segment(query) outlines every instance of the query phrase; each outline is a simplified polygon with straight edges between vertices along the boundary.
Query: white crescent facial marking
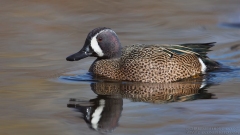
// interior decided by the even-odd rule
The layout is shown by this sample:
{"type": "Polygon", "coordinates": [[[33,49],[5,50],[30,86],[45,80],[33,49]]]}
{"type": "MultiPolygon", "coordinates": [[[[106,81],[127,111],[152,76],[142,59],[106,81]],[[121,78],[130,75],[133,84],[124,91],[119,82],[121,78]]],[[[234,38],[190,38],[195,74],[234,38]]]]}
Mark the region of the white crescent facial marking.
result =
{"type": "Polygon", "coordinates": [[[97,41],[97,38],[95,37],[97,37],[99,33],[97,33],[91,40],[91,46],[95,53],[96,52],[97,53],[99,57],[105,56],[104,55],[104,54],[97,41]]]}
{"type": "Polygon", "coordinates": [[[98,128],[98,123],[101,117],[101,112],[102,114],[103,109],[105,106],[105,100],[101,99],[99,102],[99,106],[94,112],[92,115],[92,119],[91,122],[92,126],[96,131],[98,128]]]}
{"type": "Polygon", "coordinates": [[[206,72],[207,67],[206,66],[202,60],[203,59],[199,58],[198,59],[201,65],[201,70],[204,75],[206,72]]]}
{"type": "Polygon", "coordinates": [[[105,56],[104,55],[104,54],[97,41],[97,36],[101,33],[107,31],[109,31],[115,34],[116,34],[113,30],[109,29],[104,29],[106,30],[103,30],[98,33],[93,37],[92,36],[91,42],[91,46],[95,53],[97,53],[99,57],[105,56]]]}

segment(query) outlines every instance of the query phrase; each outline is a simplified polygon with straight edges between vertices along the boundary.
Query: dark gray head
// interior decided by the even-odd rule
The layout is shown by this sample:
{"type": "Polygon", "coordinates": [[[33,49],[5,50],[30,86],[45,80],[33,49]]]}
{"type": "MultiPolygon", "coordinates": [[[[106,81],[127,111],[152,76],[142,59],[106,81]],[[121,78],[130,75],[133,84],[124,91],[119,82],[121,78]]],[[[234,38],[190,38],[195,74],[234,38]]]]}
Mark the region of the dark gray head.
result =
{"type": "Polygon", "coordinates": [[[80,60],[89,56],[92,56],[97,57],[101,59],[107,59],[119,57],[121,54],[121,45],[119,40],[118,37],[114,31],[109,28],[104,27],[101,27],[93,29],[90,33],[89,33],[87,37],[84,45],[82,49],[78,52],[67,57],[66,60],[69,61],[76,61],[80,60]]]}

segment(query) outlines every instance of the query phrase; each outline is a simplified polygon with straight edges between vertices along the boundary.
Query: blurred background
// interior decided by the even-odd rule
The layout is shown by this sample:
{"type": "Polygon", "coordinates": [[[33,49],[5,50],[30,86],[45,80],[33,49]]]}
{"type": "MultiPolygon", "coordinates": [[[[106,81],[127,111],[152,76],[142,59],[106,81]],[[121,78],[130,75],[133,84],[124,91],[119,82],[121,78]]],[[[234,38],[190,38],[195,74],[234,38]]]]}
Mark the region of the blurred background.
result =
{"type": "Polygon", "coordinates": [[[90,130],[84,120],[80,118],[81,114],[73,111],[66,106],[70,98],[79,98],[88,100],[97,96],[91,90],[89,83],[70,83],[59,81],[59,77],[63,75],[74,75],[86,73],[94,58],[89,58],[76,62],[67,62],[65,58],[81,49],[87,35],[92,29],[101,26],[112,28],[119,36],[122,45],[127,45],[135,43],[144,43],[148,44],[155,43],[167,43],[172,44],[198,42],[217,42],[208,56],[230,67],[234,71],[230,73],[217,73],[214,81],[219,84],[206,90],[215,94],[218,99],[214,100],[199,100],[191,102],[163,104],[137,103],[124,98],[123,107],[123,111],[120,119],[118,128],[115,129],[114,134],[155,134],[166,133],[164,134],[186,133],[186,128],[193,127],[200,127],[204,125],[210,127],[239,127],[240,118],[238,116],[240,110],[235,106],[239,106],[240,100],[239,101],[240,94],[239,90],[240,84],[239,77],[240,57],[240,0],[234,0],[229,1],[223,0],[203,0],[199,1],[195,0],[171,0],[165,1],[161,0],[119,1],[117,2],[105,0],[100,1],[94,0],[90,1],[68,0],[21,0],[17,1],[11,0],[0,0],[0,72],[0,134],[10,135],[15,134],[21,135],[42,134],[51,135],[56,134],[60,135],[73,134],[98,134],[97,132],[90,130]]]}

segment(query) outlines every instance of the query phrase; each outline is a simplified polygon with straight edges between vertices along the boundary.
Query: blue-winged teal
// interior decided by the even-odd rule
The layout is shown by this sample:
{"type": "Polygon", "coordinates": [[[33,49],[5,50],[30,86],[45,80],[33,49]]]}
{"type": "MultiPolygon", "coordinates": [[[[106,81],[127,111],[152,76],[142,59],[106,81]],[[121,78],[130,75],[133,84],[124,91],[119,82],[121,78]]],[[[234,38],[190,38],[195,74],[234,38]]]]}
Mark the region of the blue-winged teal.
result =
{"type": "Polygon", "coordinates": [[[205,74],[206,71],[214,69],[219,67],[219,63],[208,58],[206,55],[209,50],[209,48],[213,46],[215,42],[209,43],[194,43],[174,45],[168,45],[164,44],[160,45],[155,44],[153,45],[136,44],[124,47],[122,47],[117,35],[114,31],[109,28],[104,27],[100,27],[94,29],[89,33],[87,37],[84,45],[82,49],[78,52],[66,58],[66,60],[71,61],[75,61],[91,56],[97,57],[97,58],[90,67],[89,72],[92,72],[94,75],[106,77],[117,80],[137,81],[146,82],[156,83],[171,82],[198,75],[205,74]]]}

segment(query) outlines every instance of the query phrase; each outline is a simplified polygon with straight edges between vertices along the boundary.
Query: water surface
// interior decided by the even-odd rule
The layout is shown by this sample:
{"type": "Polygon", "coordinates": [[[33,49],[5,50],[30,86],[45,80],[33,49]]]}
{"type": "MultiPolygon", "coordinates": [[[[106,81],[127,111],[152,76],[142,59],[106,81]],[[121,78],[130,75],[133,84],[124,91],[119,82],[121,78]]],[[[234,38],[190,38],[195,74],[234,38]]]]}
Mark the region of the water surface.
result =
{"type": "MultiPolygon", "coordinates": [[[[108,111],[107,117],[115,113],[115,118],[111,128],[113,134],[186,134],[196,130],[200,134],[223,134],[227,131],[231,134],[239,133],[240,110],[238,107],[240,103],[240,94],[239,90],[240,84],[239,70],[240,66],[240,31],[239,27],[240,21],[239,0],[223,1],[225,0],[213,1],[204,0],[200,1],[184,0],[180,2],[175,0],[163,1],[124,1],[118,2],[106,1],[93,1],[89,2],[76,0],[68,1],[24,0],[20,1],[2,0],[0,4],[0,50],[1,62],[0,71],[1,78],[0,89],[0,108],[0,134],[36,135],[71,134],[99,134],[97,130],[91,129],[83,118],[84,114],[77,112],[78,108],[70,108],[74,98],[81,101],[75,103],[79,105],[92,106],[102,97],[112,110],[119,110],[114,112],[108,111]],[[112,28],[119,36],[121,43],[125,45],[136,43],[167,43],[171,44],[193,42],[218,42],[208,56],[220,62],[228,67],[230,71],[221,71],[210,73],[210,86],[201,91],[191,91],[190,96],[185,95],[180,92],[171,91],[181,95],[165,94],[167,98],[158,98],[158,102],[152,102],[151,94],[142,100],[140,96],[118,96],[112,97],[98,96],[99,92],[93,91],[91,85],[97,82],[85,81],[65,81],[58,77],[63,76],[85,75],[94,58],[87,58],[78,62],[71,62],[65,61],[66,56],[76,52],[81,48],[89,31],[98,26],[104,26],[112,28]],[[111,101],[115,102],[117,106],[111,106],[111,101]],[[205,92],[208,96],[200,96],[205,92]]],[[[110,84],[116,87],[122,84],[110,84]]],[[[108,85],[104,81],[101,85],[108,85]]],[[[135,87],[133,83],[130,88],[135,87]]],[[[154,88],[159,86],[150,86],[154,88]]]]}

